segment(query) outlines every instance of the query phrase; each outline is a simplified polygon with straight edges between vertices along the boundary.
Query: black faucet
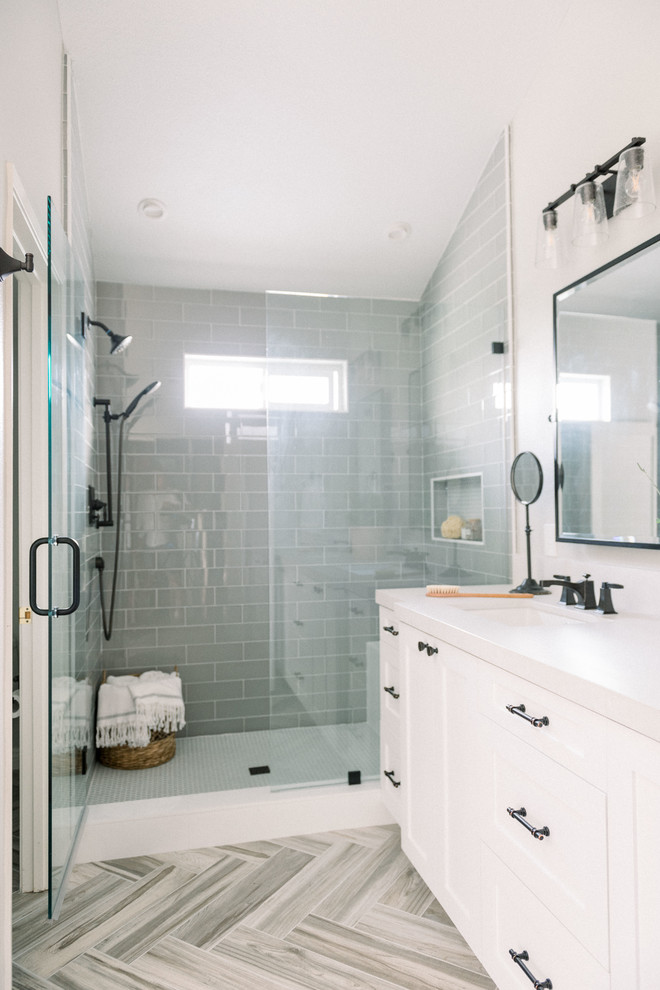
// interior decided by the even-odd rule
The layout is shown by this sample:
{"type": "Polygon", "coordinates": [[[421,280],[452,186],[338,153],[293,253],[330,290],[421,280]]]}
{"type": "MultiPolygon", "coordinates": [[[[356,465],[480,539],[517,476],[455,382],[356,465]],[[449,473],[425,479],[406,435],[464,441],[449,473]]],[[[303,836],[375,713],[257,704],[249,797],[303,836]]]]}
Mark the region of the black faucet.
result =
{"type": "Polygon", "coordinates": [[[584,605],[584,599],[582,593],[582,585],[575,582],[571,582],[567,580],[557,579],[548,579],[540,581],[541,587],[559,586],[564,587],[566,594],[562,593],[562,600],[566,598],[564,604],[576,606],[584,605]]]}
{"type": "Polygon", "coordinates": [[[597,607],[594,590],[594,582],[590,580],[591,575],[587,573],[583,575],[583,581],[581,584],[581,593],[583,600],[582,604],[578,601],[575,607],[581,609],[587,610],[596,609],[597,607]]]}
{"type": "Polygon", "coordinates": [[[613,606],[611,595],[611,589],[623,589],[622,585],[613,583],[603,582],[600,591],[600,596],[597,611],[602,614],[616,614],[616,611],[613,606]]]}
{"type": "Polygon", "coordinates": [[[571,583],[571,579],[569,575],[564,575],[554,574],[553,577],[559,581],[565,582],[559,602],[558,604],[572,606],[577,604],[577,600],[571,583]]]}
{"type": "Polygon", "coordinates": [[[556,577],[552,580],[543,580],[540,582],[543,587],[549,587],[555,585],[568,589],[567,599],[565,603],[579,609],[586,610],[597,609],[597,604],[595,599],[594,584],[590,578],[590,574],[585,574],[582,581],[578,582],[574,582],[556,577]],[[570,602],[569,596],[577,600],[570,602]]]}

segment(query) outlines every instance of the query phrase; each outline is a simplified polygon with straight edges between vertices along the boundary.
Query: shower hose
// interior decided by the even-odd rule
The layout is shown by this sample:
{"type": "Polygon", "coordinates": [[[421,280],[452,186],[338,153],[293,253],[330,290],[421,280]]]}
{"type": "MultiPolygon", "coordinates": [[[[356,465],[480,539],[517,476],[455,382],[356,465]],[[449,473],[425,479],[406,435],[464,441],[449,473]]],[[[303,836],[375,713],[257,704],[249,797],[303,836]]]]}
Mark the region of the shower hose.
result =
{"type": "Polygon", "coordinates": [[[115,546],[109,616],[106,615],[103,580],[104,561],[102,557],[96,557],[96,566],[98,571],[103,630],[106,641],[111,639],[114,615],[120,548],[121,526],[122,470],[123,435],[125,422],[125,417],[122,417],[120,425],[118,447],[117,489],[116,502],[116,513],[115,546]]]}

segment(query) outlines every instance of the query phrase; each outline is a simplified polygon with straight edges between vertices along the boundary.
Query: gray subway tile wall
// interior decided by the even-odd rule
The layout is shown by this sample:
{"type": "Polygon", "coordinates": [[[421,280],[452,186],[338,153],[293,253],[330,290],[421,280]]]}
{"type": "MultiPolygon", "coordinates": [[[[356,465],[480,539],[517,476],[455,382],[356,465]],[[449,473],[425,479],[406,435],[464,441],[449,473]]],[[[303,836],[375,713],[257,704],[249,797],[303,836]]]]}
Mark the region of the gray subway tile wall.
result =
{"type": "MultiPolygon", "coordinates": [[[[120,356],[99,359],[97,390],[118,412],[148,381],[162,380],[161,390],[144,400],[126,424],[122,550],[114,632],[103,652],[103,667],[112,672],[178,665],[184,683],[189,735],[366,720],[367,644],[378,639],[374,594],[377,584],[418,584],[423,581],[423,532],[419,397],[412,394],[419,377],[419,324],[413,314],[417,304],[377,300],[193,290],[98,283],[98,318],[135,337],[131,347],[120,356]],[[184,353],[339,359],[349,363],[349,413],[269,413],[269,417],[249,412],[184,409],[183,360],[184,353]]],[[[103,533],[108,569],[113,559],[114,532],[103,533]]],[[[98,466],[102,477],[105,457],[100,444],[98,466]]]]}
{"type": "Polygon", "coordinates": [[[508,209],[508,182],[505,135],[501,136],[486,166],[461,219],[421,299],[419,314],[422,326],[422,405],[425,514],[428,531],[426,582],[458,584],[495,583],[510,581],[510,522],[508,516],[508,470],[511,457],[510,402],[511,363],[509,346],[508,209]],[[431,479],[483,472],[483,547],[464,540],[438,541],[431,539],[431,479]],[[491,353],[491,341],[505,342],[505,354],[491,353]]]}

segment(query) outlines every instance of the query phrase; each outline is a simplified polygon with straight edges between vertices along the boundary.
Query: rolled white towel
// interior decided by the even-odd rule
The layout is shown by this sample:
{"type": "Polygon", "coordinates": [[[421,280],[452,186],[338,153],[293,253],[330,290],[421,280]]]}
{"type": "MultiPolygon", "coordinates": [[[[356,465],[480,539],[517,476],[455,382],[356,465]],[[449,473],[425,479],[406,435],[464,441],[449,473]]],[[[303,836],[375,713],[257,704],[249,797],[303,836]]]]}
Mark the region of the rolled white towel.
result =
{"type": "Polygon", "coordinates": [[[170,674],[159,671],[147,671],[126,685],[135,703],[135,707],[138,717],[143,718],[150,729],[168,733],[176,731],[185,726],[185,709],[182,694],[181,679],[176,671],[170,674]]]}
{"type": "Polygon", "coordinates": [[[124,677],[108,677],[107,682],[100,685],[98,693],[96,733],[96,745],[103,748],[124,745],[134,748],[145,746],[150,742],[150,729],[145,719],[137,714],[134,700],[126,682],[138,679],[128,676],[124,677]]]}

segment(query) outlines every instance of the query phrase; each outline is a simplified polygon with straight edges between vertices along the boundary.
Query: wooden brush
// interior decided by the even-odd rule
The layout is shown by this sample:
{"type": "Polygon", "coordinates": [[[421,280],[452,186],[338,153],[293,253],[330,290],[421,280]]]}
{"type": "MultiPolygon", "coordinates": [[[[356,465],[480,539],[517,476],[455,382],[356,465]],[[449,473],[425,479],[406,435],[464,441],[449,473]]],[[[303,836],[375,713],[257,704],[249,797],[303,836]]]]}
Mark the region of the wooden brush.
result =
{"type": "Polygon", "coordinates": [[[495,598],[532,598],[535,596],[530,593],[489,593],[461,592],[458,586],[442,585],[431,585],[426,587],[426,597],[462,597],[495,598]]]}

